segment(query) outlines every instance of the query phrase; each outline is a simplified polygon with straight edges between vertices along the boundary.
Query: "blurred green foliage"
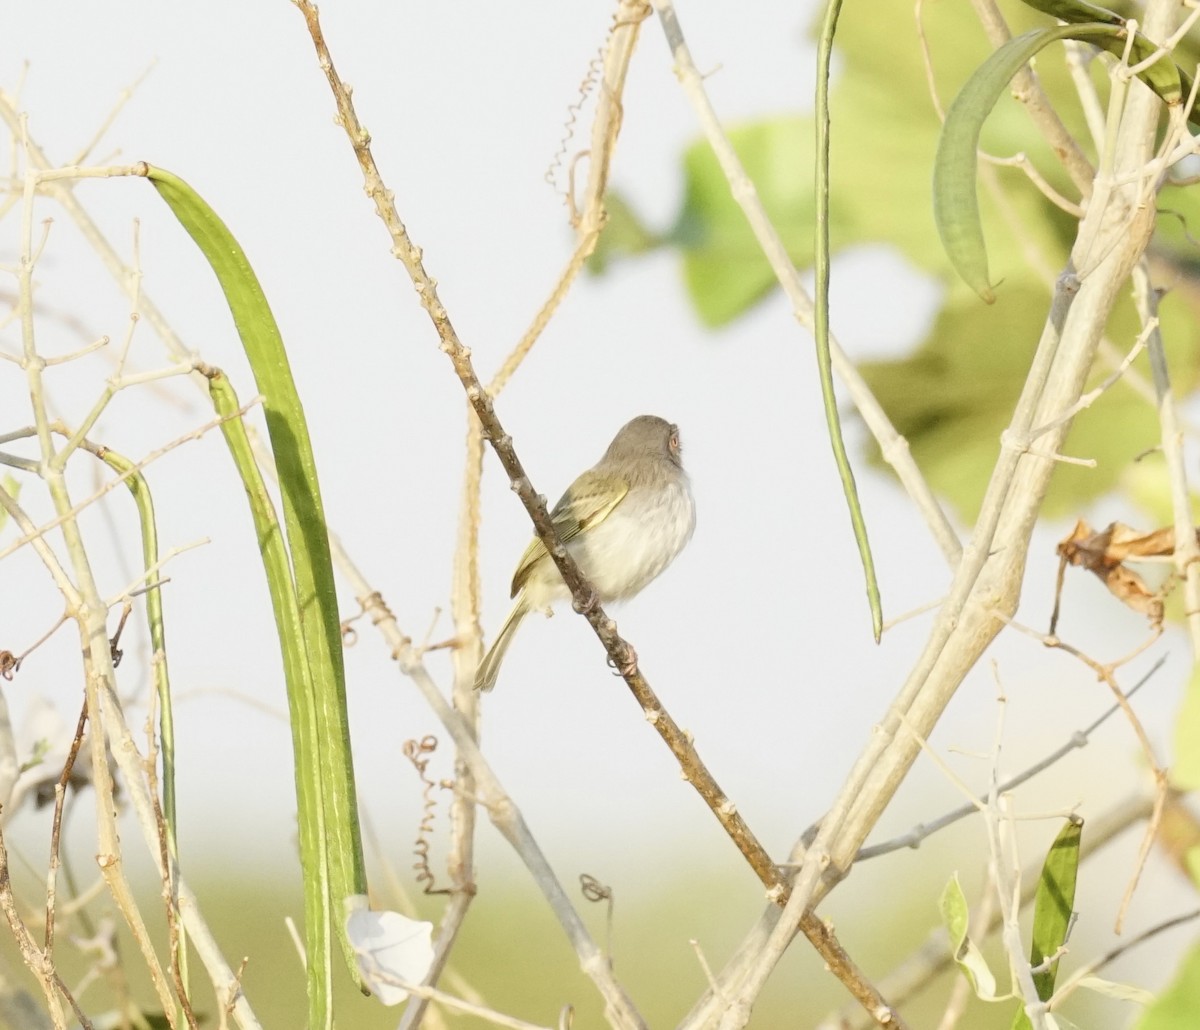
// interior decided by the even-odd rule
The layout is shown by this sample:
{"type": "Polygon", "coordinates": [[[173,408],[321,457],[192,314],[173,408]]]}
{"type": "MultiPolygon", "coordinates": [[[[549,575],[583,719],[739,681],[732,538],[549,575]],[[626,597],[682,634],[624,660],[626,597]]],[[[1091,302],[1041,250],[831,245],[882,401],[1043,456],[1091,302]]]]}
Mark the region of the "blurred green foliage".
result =
{"type": "Polygon", "coordinates": [[[1136,1026],[1136,1030],[1194,1030],[1200,1020],[1200,944],[1191,948],[1184,960],[1172,984],[1146,1011],[1136,1026]]]}
{"type": "MultiPolygon", "coordinates": [[[[645,878],[612,884],[616,898],[611,945],[615,971],[651,1027],[675,1026],[704,991],[707,982],[689,940],[696,940],[714,971],[722,967],[763,907],[762,889],[733,855],[721,868],[694,869],[689,854],[659,853],[645,878]]],[[[563,1005],[575,1007],[575,1028],[605,1026],[602,1004],[549,910],[522,870],[508,858],[484,865],[504,872],[484,875],[441,989],[535,1023],[556,1026],[563,1005]]],[[[232,965],[247,957],[243,985],[258,1017],[270,1030],[297,1030],[306,1024],[305,976],[284,921],[302,916],[301,887],[295,862],[271,875],[258,867],[241,877],[214,879],[211,858],[204,874],[192,877],[205,914],[232,965]]],[[[883,864],[854,873],[862,882],[857,898],[846,901],[832,895],[825,915],[837,924],[847,946],[871,976],[879,976],[915,949],[937,924],[938,879],[963,841],[928,841],[919,856],[901,852],[890,869],[883,864]],[[904,897],[895,896],[896,865],[904,869],[904,897]]],[[[808,1027],[849,1002],[847,995],[809,947],[791,948],[754,1009],[753,1027],[808,1027]]],[[[113,1009],[122,980],[149,1015],[158,1009],[137,950],[122,928],[117,951],[122,965],[81,995],[84,1011],[93,1017],[113,1009]]],[[[338,1025],[353,1030],[395,1030],[402,1008],[387,1008],[359,993],[340,970],[335,981],[338,1025]]],[[[952,974],[942,974],[925,993],[902,1006],[913,1027],[933,1026],[939,1017],[952,974]]],[[[976,1030],[1008,1030],[1012,1004],[985,1004],[972,999],[963,1025],[976,1030]]],[[[41,994],[17,955],[11,934],[0,943],[0,967],[38,1000],[41,994]]],[[[89,964],[73,944],[60,940],[55,956],[67,982],[75,987],[89,964]]],[[[218,1006],[196,962],[193,981],[196,1008],[206,1028],[216,1027],[218,1006]]],[[[138,899],[160,954],[165,955],[166,933],[157,896],[140,891],[138,899]]],[[[587,903],[575,895],[594,938],[603,946],[607,937],[605,905],[587,903]]],[[[440,1008],[447,1026],[482,1030],[492,1024],[440,1008]]],[[[415,916],[437,922],[445,900],[419,896],[415,916]]],[[[36,899],[41,881],[30,872],[16,876],[19,897],[36,899]]],[[[983,949],[993,969],[1004,969],[1004,956],[993,939],[983,949]]],[[[1095,1006],[1085,994],[1072,999],[1071,1015],[1078,1020],[1095,1006]]],[[[106,896],[89,907],[94,919],[107,915],[120,922],[106,896]]],[[[968,898],[978,897],[979,877],[969,877],[968,898]]],[[[38,933],[33,908],[22,908],[38,933]]],[[[1079,937],[1074,942],[1082,955],[1087,943],[1079,937]]],[[[424,1026],[441,1026],[431,1013],[424,1026]]]]}
{"type": "MultiPolygon", "coordinates": [[[[911,264],[946,284],[942,303],[923,342],[901,359],[862,363],[862,371],[931,483],[965,521],[972,522],[1050,304],[1053,276],[1065,266],[1075,221],[1052,203],[1015,167],[981,167],[981,211],[992,273],[999,280],[997,304],[986,306],[955,277],[936,235],[931,205],[931,173],[941,123],[929,89],[911,2],[880,0],[871,16],[843,18],[836,46],[842,62],[831,99],[833,125],[831,243],[835,251],[869,243],[897,248],[911,264]]],[[[687,292],[700,319],[712,326],[726,325],[775,289],[775,280],[707,144],[700,141],[683,154],[684,203],[670,230],[657,234],[643,227],[622,200],[616,221],[621,239],[635,239],[638,245],[606,251],[606,260],[659,245],[679,249],[687,292]]],[[[1121,487],[1123,472],[1158,439],[1157,415],[1143,395],[1150,374],[1144,356],[1134,365],[1134,376],[1109,390],[1075,421],[1065,453],[1097,462],[1095,468],[1060,464],[1044,509],[1051,516],[1076,512],[1091,499],[1121,487]]],[[[813,122],[807,115],[773,117],[734,128],[729,135],[797,266],[811,266],[813,245],[813,122]]],[[[1155,241],[1156,281],[1171,288],[1160,311],[1174,386],[1181,394],[1194,390],[1200,370],[1200,287],[1184,273],[1200,259],[1188,227],[1200,234],[1200,195],[1192,188],[1168,187],[1161,204],[1178,214],[1165,217],[1155,241]]],[[[991,49],[968,3],[926,3],[923,24],[938,102],[944,108],[991,49]]],[[[983,127],[982,147],[992,155],[1024,154],[1047,182],[1066,197],[1077,196],[1068,178],[1017,99],[1005,96],[983,127]]],[[[1078,140],[1090,139],[1060,49],[1051,49],[1036,63],[1039,81],[1078,140]]],[[[1111,355],[1131,348],[1139,327],[1130,300],[1122,301],[1107,327],[1111,355]]],[[[1014,33],[1049,23],[1046,18],[1014,2],[1004,12],[1014,33]]],[[[1090,387],[1108,377],[1114,363],[1099,359],[1090,387]]],[[[1097,60],[1092,75],[1104,97],[1108,82],[1097,60]]],[[[882,468],[877,448],[868,457],[882,468]]]]}

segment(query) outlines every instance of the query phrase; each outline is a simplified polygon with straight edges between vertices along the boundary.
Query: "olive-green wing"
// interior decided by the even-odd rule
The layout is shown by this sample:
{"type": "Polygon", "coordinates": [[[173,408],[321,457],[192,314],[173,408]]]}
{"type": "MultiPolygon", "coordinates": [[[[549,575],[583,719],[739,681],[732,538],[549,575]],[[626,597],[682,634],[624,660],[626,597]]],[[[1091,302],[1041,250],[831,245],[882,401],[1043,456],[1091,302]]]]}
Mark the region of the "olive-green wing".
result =
{"type": "MultiPolygon", "coordinates": [[[[615,509],[628,493],[628,482],[588,470],[576,480],[551,511],[551,519],[563,542],[568,542],[584,530],[601,522],[615,509]]],[[[510,596],[514,597],[524,585],[534,566],[547,552],[540,539],[535,537],[524,552],[514,574],[510,596]]]]}

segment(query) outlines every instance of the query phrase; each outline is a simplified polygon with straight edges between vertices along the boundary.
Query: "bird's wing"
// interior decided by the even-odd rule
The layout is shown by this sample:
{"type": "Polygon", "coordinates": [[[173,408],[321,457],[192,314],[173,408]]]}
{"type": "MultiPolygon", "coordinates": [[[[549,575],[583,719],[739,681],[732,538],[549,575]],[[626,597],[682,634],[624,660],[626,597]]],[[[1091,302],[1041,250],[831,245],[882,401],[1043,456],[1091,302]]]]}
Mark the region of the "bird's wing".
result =
{"type": "MultiPolygon", "coordinates": [[[[551,511],[551,519],[562,540],[565,544],[585,530],[602,522],[623,500],[630,488],[627,482],[588,470],[576,480],[551,511]]],[[[536,563],[547,553],[541,540],[535,537],[524,552],[514,574],[510,596],[514,597],[524,585],[536,563]]]]}

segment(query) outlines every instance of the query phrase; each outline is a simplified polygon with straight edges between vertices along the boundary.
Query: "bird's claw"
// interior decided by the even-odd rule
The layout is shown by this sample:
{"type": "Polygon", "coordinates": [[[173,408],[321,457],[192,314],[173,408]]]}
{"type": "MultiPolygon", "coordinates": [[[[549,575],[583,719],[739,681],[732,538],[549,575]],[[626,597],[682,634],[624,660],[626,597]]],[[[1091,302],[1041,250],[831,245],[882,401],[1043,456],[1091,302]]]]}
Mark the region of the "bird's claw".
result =
{"type": "Polygon", "coordinates": [[[597,606],[599,602],[599,598],[597,593],[594,588],[589,588],[589,592],[586,598],[582,602],[577,599],[573,598],[572,602],[572,606],[575,612],[579,614],[590,614],[597,606]]]}
{"type": "Polygon", "coordinates": [[[623,678],[627,678],[634,675],[638,672],[638,657],[634,648],[628,644],[624,644],[624,652],[620,661],[615,660],[610,654],[607,664],[614,669],[614,674],[623,678]]]}

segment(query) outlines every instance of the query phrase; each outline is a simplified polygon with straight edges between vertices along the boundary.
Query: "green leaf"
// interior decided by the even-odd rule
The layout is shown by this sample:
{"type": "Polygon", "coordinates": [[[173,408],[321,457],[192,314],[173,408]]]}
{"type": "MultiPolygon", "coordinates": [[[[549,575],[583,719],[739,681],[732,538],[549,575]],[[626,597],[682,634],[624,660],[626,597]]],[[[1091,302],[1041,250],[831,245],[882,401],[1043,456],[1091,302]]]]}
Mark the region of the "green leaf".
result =
{"type": "MultiPolygon", "coordinates": [[[[776,279],[740,208],[731,197],[728,183],[708,143],[697,143],[684,154],[685,196],[683,208],[672,237],[683,245],[685,283],[699,316],[708,325],[721,325],[739,315],[776,286],[776,279]]],[[[816,208],[811,171],[815,158],[812,120],[790,117],[761,122],[730,130],[729,138],[773,223],[780,232],[791,259],[800,267],[811,265],[816,208]]],[[[835,197],[831,227],[839,224],[835,197]]]]}
{"type": "Polygon", "coordinates": [[[1146,990],[1132,985],[1124,984],[1094,976],[1086,976],[1077,981],[1077,986],[1109,998],[1122,1001],[1129,1001],[1144,1006],[1153,1003],[1154,995],[1146,990]]]}
{"type": "MultiPolygon", "coordinates": [[[[1027,274],[1009,279],[994,305],[984,310],[962,284],[953,287],[928,337],[916,352],[899,360],[863,363],[859,369],[900,433],[908,439],[914,457],[935,490],[946,497],[965,521],[972,524],[998,452],[1000,435],[1007,426],[1050,302],[1045,285],[1027,274]]],[[[1096,461],[1096,468],[1062,464],[1057,467],[1042,511],[1050,517],[1075,515],[1087,500],[1119,486],[1135,458],[1158,444],[1161,432],[1156,411],[1126,375],[1074,419],[1063,453],[1096,461]]],[[[1174,389],[1182,395],[1195,388],[1200,360],[1200,291],[1186,279],[1164,298],[1160,312],[1174,389]]],[[[1123,354],[1138,334],[1137,315],[1127,298],[1122,298],[1109,321],[1107,336],[1123,354]]],[[[1112,369],[1099,362],[1089,378],[1088,389],[1101,385],[1112,369]]],[[[1150,376],[1145,354],[1132,367],[1147,383],[1150,376]]],[[[877,448],[871,447],[872,461],[883,467],[877,448]]]]}
{"type": "Polygon", "coordinates": [[[1185,852],[1183,857],[1184,861],[1184,866],[1191,880],[1194,887],[1200,887],[1200,845],[1194,845],[1185,852]]]}
{"type": "Polygon", "coordinates": [[[947,883],[939,900],[939,908],[943,923],[949,933],[951,952],[955,961],[969,980],[977,996],[985,1000],[996,1000],[996,981],[977,946],[969,939],[969,908],[956,874],[947,883]]]}
{"type": "Polygon", "coordinates": [[[1196,944],[1186,955],[1173,982],[1146,1011],[1136,1025],[1134,1030],[1194,1030],[1200,1010],[1200,944],[1196,944]]]}
{"type": "MultiPolygon", "coordinates": [[[[311,1002],[314,1007],[310,1030],[333,1018],[315,997],[326,998],[331,971],[321,967],[330,926],[329,904],[336,906],[335,923],[348,967],[358,983],[358,968],[340,916],[344,898],[367,893],[350,749],[340,625],[326,524],[307,425],[278,328],[260,285],[240,245],[214,211],[181,179],[159,168],[147,167],[145,173],[209,261],[224,293],[262,396],[283,502],[288,554],[267,568],[287,673],[306,887],[311,1002]]],[[[243,457],[238,466],[250,494],[264,554],[280,542],[278,527],[271,527],[260,509],[266,491],[250,481],[250,468],[243,457]]]]}
{"type": "Polygon", "coordinates": [[[1047,968],[1038,970],[1050,956],[1054,956],[1066,941],[1074,906],[1083,820],[1073,815],[1056,837],[1045,859],[1036,892],[1030,961],[1035,970],[1033,976],[1040,1000],[1047,1001],[1053,995],[1059,960],[1049,963],[1047,968]]]}
{"type": "MultiPolygon", "coordinates": [[[[1072,816],[1055,839],[1044,862],[1035,897],[1030,964],[1034,971],[1033,978],[1039,999],[1045,1003],[1053,994],[1059,959],[1047,964],[1046,960],[1057,952],[1065,942],[1073,911],[1083,819],[1072,816]]],[[[1031,1030],[1032,1023],[1022,1003],[1013,1016],[1012,1030],[1031,1030]]]]}
{"type": "Polygon", "coordinates": [[[587,263],[588,270],[596,274],[602,274],[612,261],[650,251],[663,243],[664,238],[646,227],[624,197],[616,191],[610,191],[605,194],[604,202],[607,218],[594,251],[587,263]]]}
{"type": "Polygon", "coordinates": [[[1200,788],[1200,663],[1193,667],[1180,711],[1174,723],[1174,761],[1171,767],[1172,784],[1178,789],[1186,792],[1200,788]]]}

